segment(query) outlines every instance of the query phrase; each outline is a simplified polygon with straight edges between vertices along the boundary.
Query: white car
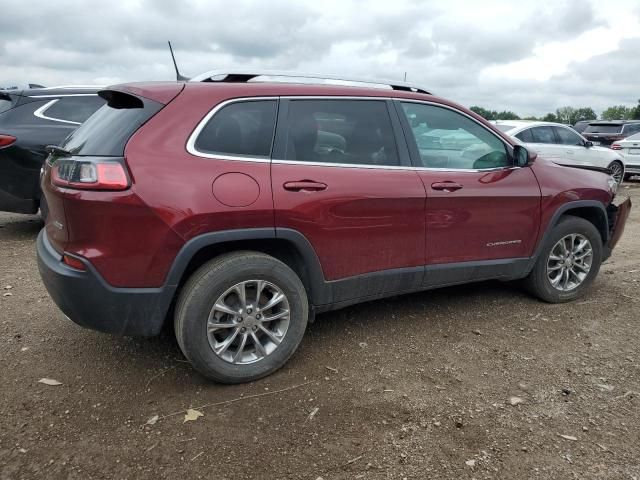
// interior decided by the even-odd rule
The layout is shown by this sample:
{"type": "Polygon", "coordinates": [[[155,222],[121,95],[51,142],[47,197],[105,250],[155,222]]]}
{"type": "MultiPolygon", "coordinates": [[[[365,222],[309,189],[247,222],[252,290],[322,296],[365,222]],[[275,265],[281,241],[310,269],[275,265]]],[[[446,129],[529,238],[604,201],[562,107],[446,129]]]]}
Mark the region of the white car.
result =
{"type": "Polygon", "coordinates": [[[640,133],[637,133],[622,140],[616,141],[611,145],[611,149],[620,153],[624,160],[626,165],[625,172],[625,179],[635,175],[640,175],[640,133]]]}
{"type": "Polygon", "coordinates": [[[571,128],[563,124],[547,122],[514,120],[499,120],[491,122],[500,130],[517,139],[522,143],[542,156],[561,164],[593,166],[609,169],[616,181],[620,183],[625,176],[625,161],[620,153],[608,148],[595,146],[571,128]]]}

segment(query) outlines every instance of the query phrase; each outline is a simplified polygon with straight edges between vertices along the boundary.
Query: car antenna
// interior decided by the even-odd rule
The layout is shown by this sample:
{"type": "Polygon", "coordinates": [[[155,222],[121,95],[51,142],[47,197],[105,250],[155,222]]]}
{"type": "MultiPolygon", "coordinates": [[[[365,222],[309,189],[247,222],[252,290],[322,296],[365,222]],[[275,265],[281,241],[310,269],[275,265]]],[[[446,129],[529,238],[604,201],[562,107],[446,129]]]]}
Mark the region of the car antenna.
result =
{"type": "Polygon", "coordinates": [[[176,73],[176,77],[177,81],[187,81],[190,79],[180,74],[176,61],[172,47],[171,43],[172,42],[168,41],[168,44],[173,62],[176,73]]]}

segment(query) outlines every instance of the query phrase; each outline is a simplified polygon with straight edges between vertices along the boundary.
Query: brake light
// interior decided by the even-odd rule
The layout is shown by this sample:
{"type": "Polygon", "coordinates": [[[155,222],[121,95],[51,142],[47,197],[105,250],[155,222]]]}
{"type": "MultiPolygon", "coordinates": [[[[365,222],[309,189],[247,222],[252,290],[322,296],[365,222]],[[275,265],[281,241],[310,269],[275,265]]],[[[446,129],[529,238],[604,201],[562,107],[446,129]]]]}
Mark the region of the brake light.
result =
{"type": "Polygon", "coordinates": [[[58,186],[67,188],[89,190],[113,190],[118,191],[127,189],[130,185],[129,179],[124,166],[117,161],[109,159],[75,160],[77,159],[57,159],[52,166],[51,175],[52,183],[58,186]]]}
{"type": "Polygon", "coordinates": [[[8,146],[12,144],[16,141],[16,137],[10,135],[6,135],[0,134],[0,148],[8,146]]]}
{"type": "Polygon", "coordinates": [[[618,144],[615,144],[615,143],[611,145],[611,149],[614,150],[622,150],[622,146],[618,144]]]}
{"type": "Polygon", "coordinates": [[[66,254],[64,254],[62,258],[63,263],[64,263],[70,267],[78,270],[85,271],[86,271],[86,268],[83,262],[76,258],[66,254]]]}

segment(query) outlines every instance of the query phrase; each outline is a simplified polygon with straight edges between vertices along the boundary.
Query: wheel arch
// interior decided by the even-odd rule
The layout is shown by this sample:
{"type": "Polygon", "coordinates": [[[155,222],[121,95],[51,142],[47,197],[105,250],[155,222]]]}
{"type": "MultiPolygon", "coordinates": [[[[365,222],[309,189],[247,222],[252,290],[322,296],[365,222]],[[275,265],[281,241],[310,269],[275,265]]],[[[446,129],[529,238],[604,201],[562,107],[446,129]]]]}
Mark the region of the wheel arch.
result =
{"type": "Polygon", "coordinates": [[[310,242],[299,232],[289,229],[257,228],[253,229],[240,229],[208,233],[195,237],[184,245],[176,257],[167,278],[167,284],[176,288],[176,296],[182,286],[194,271],[207,261],[222,254],[244,250],[256,251],[270,255],[288,265],[300,278],[307,291],[311,303],[317,305],[325,302],[324,276],[319,260],[310,242]]]}

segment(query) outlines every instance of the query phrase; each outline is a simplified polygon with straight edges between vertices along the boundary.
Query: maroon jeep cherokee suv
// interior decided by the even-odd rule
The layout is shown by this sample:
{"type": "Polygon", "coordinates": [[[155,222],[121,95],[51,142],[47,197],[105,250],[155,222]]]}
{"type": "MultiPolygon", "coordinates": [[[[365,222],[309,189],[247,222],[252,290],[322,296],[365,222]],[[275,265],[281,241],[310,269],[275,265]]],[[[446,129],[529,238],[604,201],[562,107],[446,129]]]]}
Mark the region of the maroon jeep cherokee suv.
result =
{"type": "Polygon", "coordinates": [[[52,147],[40,182],[51,212],[37,241],[40,275],[59,309],[80,326],[122,335],[156,336],[170,315],[181,350],[197,370],[213,380],[232,383],[257,379],[279,369],[297,349],[309,320],[317,313],[387,296],[488,279],[523,280],[533,294],[548,302],[567,302],[585,293],[623,232],[631,202],[614,203],[615,181],[606,173],[561,166],[534,155],[468,109],[406,85],[346,86],[245,81],[230,75],[227,80],[196,83],[154,83],[117,85],[99,93],[108,102],[58,147],[52,147]]]}

